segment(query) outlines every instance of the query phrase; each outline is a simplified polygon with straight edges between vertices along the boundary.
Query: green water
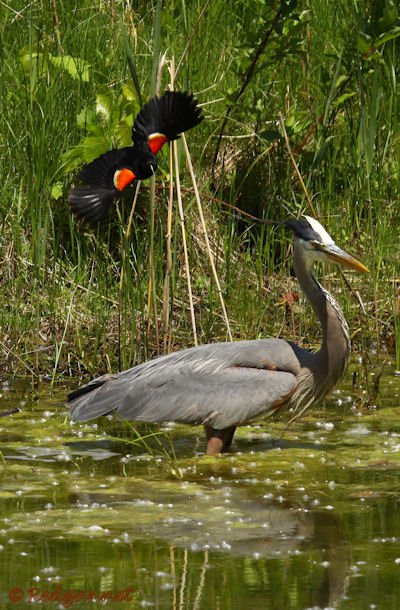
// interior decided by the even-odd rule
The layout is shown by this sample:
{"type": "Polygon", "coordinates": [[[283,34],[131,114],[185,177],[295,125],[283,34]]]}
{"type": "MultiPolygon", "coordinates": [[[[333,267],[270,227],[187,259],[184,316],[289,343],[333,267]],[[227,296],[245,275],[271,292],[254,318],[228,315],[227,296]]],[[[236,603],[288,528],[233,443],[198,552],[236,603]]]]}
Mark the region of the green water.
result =
{"type": "Polygon", "coordinates": [[[148,440],[156,455],[151,457],[142,447],[123,442],[133,435],[126,424],[108,419],[86,424],[70,423],[63,402],[68,387],[32,386],[30,380],[0,384],[0,411],[19,405],[21,412],[0,420],[1,477],[0,542],[0,608],[102,608],[100,600],[72,599],[83,591],[107,598],[106,608],[215,609],[270,609],[299,610],[325,608],[349,609],[400,609],[400,418],[400,380],[387,368],[381,380],[377,408],[357,410],[353,407],[357,397],[364,398],[363,385],[352,389],[350,376],[324,406],[293,425],[282,438],[282,422],[266,422],[261,426],[240,429],[230,454],[214,459],[203,456],[203,430],[181,426],[167,427],[177,455],[173,461],[154,440],[148,440]],[[50,594],[58,600],[45,601],[50,594]]]}

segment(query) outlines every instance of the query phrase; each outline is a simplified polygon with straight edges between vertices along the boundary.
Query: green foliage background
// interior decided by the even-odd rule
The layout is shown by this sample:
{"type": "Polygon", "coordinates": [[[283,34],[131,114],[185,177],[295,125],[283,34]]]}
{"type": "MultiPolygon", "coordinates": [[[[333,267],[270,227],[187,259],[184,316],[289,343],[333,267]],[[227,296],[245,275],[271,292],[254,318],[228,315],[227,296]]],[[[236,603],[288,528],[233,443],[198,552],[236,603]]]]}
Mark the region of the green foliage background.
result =
{"type": "MultiPolygon", "coordinates": [[[[158,63],[164,58],[160,89],[168,87],[172,62],[176,72],[175,88],[193,91],[204,108],[205,122],[187,134],[234,339],[282,334],[312,346],[319,332],[307,306],[298,307],[295,281],[290,278],[289,237],[264,227],[250,226],[224,206],[221,201],[270,219],[311,212],[291,164],[278,118],[282,112],[291,148],[319,218],[342,247],[355,253],[371,270],[370,278],[351,276],[349,281],[364,301],[365,314],[334,273],[329,275],[329,287],[338,295],[350,323],[356,347],[395,354],[400,369],[400,328],[396,306],[399,278],[399,165],[400,143],[398,74],[400,22],[395,1],[328,2],[321,0],[131,2],[126,0],[36,1],[0,2],[1,65],[0,84],[0,366],[4,374],[52,375],[99,372],[129,366],[164,350],[193,344],[178,216],[173,223],[173,262],[169,303],[171,323],[166,344],[159,337],[166,263],[165,234],[170,171],[168,150],[163,154],[157,178],[154,232],[149,221],[149,187],[142,189],[130,237],[124,233],[132,196],[130,192],[109,225],[93,230],[73,223],[66,199],[76,168],[111,147],[129,144],[131,124],[141,104],[154,94],[158,63]],[[158,318],[149,300],[149,251],[154,247],[154,279],[158,318]]],[[[209,265],[183,152],[180,161],[188,238],[196,318],[200,342],[224,340],[227,335],[209,265]]]]}

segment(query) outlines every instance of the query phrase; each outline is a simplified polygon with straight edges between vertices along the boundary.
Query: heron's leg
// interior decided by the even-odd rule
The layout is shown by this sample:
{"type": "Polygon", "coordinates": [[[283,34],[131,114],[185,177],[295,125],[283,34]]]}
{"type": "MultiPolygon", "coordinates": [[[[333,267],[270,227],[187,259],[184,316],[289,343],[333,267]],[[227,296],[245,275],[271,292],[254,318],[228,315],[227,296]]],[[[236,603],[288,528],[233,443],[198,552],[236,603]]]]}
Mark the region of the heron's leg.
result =
{"type": "Polygon", "coordinates": [[[214,455],[228,450],[231,444],[236,428],[235,426],[230,427],[222,430],[218,430],[209,426],[204,426],[206,435],[207,443],[207,454],[214,455]]]}
{"type": "Polygon", "coordinates": [[[227,432],[224,442],[223,451],[227,451],[230,447],[236,430],[236,426],[229,427],[231,428],[226,429],[226,434],[227,432]]]}

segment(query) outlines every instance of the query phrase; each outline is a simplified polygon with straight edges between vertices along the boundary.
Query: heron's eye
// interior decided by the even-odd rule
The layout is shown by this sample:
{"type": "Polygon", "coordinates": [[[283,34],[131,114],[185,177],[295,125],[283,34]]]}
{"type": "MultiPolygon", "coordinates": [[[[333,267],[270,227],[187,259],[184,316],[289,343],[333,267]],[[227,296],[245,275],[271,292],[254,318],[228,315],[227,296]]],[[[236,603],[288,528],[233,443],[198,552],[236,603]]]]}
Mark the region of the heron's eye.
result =
{"type": "Polygon", "coordinates": [[[321,242],[314,240],[310,240],[310,242],[309,242],[311,246],[314,250],[323,252],[324,250],[324,244],[321,243],[321,242]]]}

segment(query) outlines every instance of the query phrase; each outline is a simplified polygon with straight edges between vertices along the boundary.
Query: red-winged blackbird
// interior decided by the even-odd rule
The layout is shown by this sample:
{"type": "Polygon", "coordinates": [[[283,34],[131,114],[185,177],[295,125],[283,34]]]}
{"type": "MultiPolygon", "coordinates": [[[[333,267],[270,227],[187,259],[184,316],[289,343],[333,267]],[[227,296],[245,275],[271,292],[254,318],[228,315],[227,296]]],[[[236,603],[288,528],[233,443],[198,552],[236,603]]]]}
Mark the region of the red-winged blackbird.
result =
{"type": "Polygon", "coordinates": [[[72,211],[76,216],[92,223],[99,222],[113,202],[119,198],[123,190],[136,179],[141,180],[151,177],[155,173],[157,166],[157,154],[165,143],[179,138],[179,134],[199,124],[203,119],[201,111],[192,95],[185,92],[167,91],[159,99],[156,95],[141,109],[135,120],[132,131],[133,146],[108,151],[84,167],[77,176],[79,180],[85,182],[87,186],[71,188],[68,198],[72,211]]]}

